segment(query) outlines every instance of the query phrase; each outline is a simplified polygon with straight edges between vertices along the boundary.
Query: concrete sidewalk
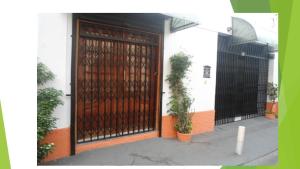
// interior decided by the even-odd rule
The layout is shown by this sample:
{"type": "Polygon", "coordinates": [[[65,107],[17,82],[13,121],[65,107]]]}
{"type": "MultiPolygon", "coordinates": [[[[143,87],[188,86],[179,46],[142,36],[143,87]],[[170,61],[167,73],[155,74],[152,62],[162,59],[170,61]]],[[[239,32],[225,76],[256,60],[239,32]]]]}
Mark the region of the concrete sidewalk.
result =
{"type": "Polygon", "coordinates": [[[47,163],[46,165],[272,165],[277,162],[278,142],[278,124],[277,120],[268,120],[263,117],[259,117],[257,118],[236,122],[215,127],[215,131],[211,133],[207,133],[194,136],[191,143],[184,143],[180,142],[175,139],[169,139],[157,138],[126,144],[84,152],[75,156],[70,157],[47,163]],[[237,130],[239,125],[242,125],[246,127],[245,141],[243,154],[240,156],[234,153],[236,144],[237,130]]]}

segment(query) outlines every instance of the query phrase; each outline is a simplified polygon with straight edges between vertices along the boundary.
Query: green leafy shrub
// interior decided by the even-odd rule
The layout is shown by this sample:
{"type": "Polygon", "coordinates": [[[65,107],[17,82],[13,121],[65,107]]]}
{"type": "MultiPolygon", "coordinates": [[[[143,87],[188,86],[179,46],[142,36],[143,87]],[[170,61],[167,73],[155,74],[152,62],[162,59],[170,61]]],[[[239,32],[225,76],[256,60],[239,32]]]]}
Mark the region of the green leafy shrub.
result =
{"type": "Polygon", "coordinates": [[[38,63],[37,68],[37,82],[38,86],[37,95],[37,162],[40,163],[52,150],[55,144],[51,143],[44,143],[43,140],[47,134],[55,128],[56,118],[52,116],[53,111],[58,105],[62,105],[63,103],[60,98],[63,94],[62,91],[50,87],[46,88],[43,88],[43,85],[47,82],[54,79],[54,74],[42,63],[38,63]]]}
{"type": "Polygon", "coordinates": [[[278,96],[278,88],[277,84],[270,82],[269,82],[267,86],[267,95],[268,95],[270,100],[271,100],[274,104],[278,96]]]}
{"type": "Polygon", "coordinates": [[[183,79],[186,78],[186,75],[190,66],[191,66],[190,56],[187,55],[182,52],[181,52],[174,55],[170,58],[171,70],[171,71],[166,80],[169,82],[169,86],[171,90],[172,94],[170,97],[170,102],[168,103],[169,107],[168,113],[177,117],[177,119],[175,127],[178,132],[186,134],[187,133],[191,133],[192,127],[191,114],[188,112],[190,107],[192,103],[192,99],[189,96],[187,89],[184,85],[183,79]]]}
{"type": "Polygon", "coordinates": [[[54,79],[54,74],[50,71],[49,70],[43,63],[38,63],[37,66],[37,84],[40,86],[44,84],[49,81],[54,79]]]}

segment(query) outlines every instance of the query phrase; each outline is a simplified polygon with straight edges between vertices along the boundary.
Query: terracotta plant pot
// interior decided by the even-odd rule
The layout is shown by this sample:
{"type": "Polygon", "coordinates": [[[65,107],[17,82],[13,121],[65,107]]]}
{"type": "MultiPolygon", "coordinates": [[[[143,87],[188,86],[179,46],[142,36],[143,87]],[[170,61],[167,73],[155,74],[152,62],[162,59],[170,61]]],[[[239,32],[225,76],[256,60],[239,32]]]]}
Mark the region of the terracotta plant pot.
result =
{"type": "Polygon", "coordinates": [[[190,142],[192,137],[192,136],[191,132],[190,134],[182,134],[184,133],[177,132],[177,136],[178,140],[180,140],[182,142],[190,142]]]}
{"type": "Polygon", "coordinates": [[[276,116],[272,113],[266,113],[265,117],[268,119],[272,120],[276,119],[276,116]]]}

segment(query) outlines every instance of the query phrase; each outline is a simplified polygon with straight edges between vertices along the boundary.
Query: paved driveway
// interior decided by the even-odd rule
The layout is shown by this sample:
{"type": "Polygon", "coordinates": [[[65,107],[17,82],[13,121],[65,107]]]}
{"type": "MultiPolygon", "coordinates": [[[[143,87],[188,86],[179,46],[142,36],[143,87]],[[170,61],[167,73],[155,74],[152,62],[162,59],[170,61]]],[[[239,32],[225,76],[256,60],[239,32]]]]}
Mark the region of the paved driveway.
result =
{"type": "Polygon", "coordinates": [[[175,139],[169,139],[157,138],[105,148],[84,152],[75,156],[70,157],[50,162],[44,165],[271,165],[277,162],[278,142],[278,124],[277,120],[268,120],[263,117],[259,117],[253,119],[245,120],[219,126],[216,127],[214,132],[202,134],[194,136],[191,143],[184,143],[180,142],[175,139]],[[236,142],[237,130],[239,125],[242,125],[246,127],[245,141],[243,154],[240,156],[234,153],[236,142]]]}

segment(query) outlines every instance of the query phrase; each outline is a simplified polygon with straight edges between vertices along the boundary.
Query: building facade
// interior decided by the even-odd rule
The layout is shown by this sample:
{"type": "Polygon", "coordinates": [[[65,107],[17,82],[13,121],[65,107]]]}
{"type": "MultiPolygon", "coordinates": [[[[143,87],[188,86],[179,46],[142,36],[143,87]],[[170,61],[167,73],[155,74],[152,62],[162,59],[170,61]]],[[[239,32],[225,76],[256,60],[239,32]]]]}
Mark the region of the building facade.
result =
{"type": "MultiPolygon", "coordinates": [[[[198,25],[177,31],[171,31],[173,16],[162,14],[39,14],[38,62],[44,62],[56,76],[54,81],[47,84],[63,91],[65,95],[62,99],[65,103],[54,111],[54,115],[57,119],[57,128],[46,137],[45,142],[54,142],[55,148],[45,161],[58,159],[89,150],[157,137],[172,138],[176,137],[176,132],[174,128],[175,118],[167,114],[169,98],[171,94],[166,79],[170,71],[169,58],[179,52],[183,52],[191,56],[192,63],[186,84],[194,101],[191,107],[193,126],[192,134],[199,134],[214,131],[216,113],[215,108],[218,59],[218,41],[221,34],[228,34],[227,28],[231,26],[231,18],[225,21],[223,27],[215,29],[198,25]],[[209,66],[209,77],[204,77],[204,71],[209,66]]],[[[277,83],[278,70],[277,51],[273,58],[267,60],[267,81],[277,83]]]]}

